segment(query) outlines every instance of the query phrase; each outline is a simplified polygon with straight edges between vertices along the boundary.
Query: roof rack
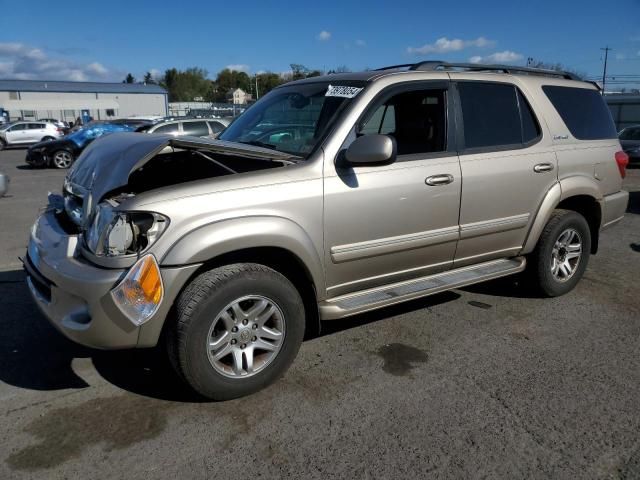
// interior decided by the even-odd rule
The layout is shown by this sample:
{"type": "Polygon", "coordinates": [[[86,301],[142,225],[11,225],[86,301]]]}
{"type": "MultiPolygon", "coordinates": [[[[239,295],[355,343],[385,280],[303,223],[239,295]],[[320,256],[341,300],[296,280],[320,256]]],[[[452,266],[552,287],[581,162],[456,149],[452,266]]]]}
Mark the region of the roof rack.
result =
{"type": "Polygon", "coordinates": [[[409,71],[422,71],[453,70],[460,69],[468,71],[475,71],[479,72],[486,71],[500,72],[508,74],[526,73],[532,75],[541,75],[557,77],[572,80],[582,80],[579,76],[571,72],[527,67],[521,67],[505,65],[466,63],[451,63],[443,61],[424,61],[419,63],[395,65],[376,69],[378,71],[408,67],[409,71]]]}

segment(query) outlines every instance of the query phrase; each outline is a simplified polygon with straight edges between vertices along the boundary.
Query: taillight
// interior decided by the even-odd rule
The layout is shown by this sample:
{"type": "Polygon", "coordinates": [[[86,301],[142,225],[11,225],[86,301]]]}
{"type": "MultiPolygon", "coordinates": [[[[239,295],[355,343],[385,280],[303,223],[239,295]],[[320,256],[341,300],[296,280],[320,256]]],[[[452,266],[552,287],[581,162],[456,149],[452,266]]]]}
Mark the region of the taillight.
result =
{"type": "Polygon", "coordinates": [[[621,178],[625,178],[626,174],[626,168],[629,162],[629,156],[623,151],[619,151],[615,153],[615,158],[621,177],[621,178]]]}

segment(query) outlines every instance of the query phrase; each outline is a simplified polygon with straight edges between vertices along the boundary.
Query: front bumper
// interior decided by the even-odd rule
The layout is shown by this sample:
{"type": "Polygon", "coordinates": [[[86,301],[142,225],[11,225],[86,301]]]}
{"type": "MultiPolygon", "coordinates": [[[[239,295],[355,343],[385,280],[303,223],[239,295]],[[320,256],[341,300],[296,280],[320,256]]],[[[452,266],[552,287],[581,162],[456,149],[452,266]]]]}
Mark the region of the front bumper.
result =
{"type": "Polygon", "coordinates": [[[42,167],[48,165],[48,157],[42,152],[29,149],[27,152],[25,160],[27,164],[38,167],[42,167]]]}
{"type": "Polygon", "coordinates": [[[164,300],[156,313],[143,326],[137,327],[123,315],[112,299],[110,292],[126,273],[127,269],[108,269],[95,266],[79,255],[79,235],[66,232],[53,211],[49,210],[41,215],[33,226],[24,263],[27,276],[27,283],[32,296],[41,311],[58,330],[71,340],[86,346],[104,349],[117,349],[137,347],[150,347],[156,344],[167,314],[176,296],[199,265],[190,265],[185,267],[161,269],[165,292],[164,300]]]}

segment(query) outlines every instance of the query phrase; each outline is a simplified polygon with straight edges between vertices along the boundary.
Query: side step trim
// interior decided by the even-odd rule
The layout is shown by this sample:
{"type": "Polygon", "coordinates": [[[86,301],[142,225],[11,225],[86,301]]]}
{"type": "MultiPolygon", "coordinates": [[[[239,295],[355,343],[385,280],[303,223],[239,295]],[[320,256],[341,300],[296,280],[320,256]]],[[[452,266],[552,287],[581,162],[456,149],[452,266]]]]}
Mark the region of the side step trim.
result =
{"type": "Polygon", "coordinates": [[[501,259],[447,271],[437,274],[353,293],[329,299],[319,303],[319,312],[322,320],[334,320],[418,298],[517,273],[525,270],[526,260],[523,256],[509,259],[501,259]]]}

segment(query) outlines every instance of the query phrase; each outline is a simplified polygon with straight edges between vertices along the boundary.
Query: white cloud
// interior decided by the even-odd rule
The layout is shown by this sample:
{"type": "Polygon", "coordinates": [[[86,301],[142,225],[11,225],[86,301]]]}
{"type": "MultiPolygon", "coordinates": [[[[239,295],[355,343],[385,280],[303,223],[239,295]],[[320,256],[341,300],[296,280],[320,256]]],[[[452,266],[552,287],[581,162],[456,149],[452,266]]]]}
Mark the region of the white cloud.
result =
{"type": "Polygon", "coordinates": [[[359,39],[354,43],[359,47],[364,47],[366,46],[366,42],[364,40],[360,39],[359,39]]]}
{"type": "Polygon", "coordinates": [[[94,62],[87,65],[87,70],[98,75],[105,76],[108,72],[108,70],[101,64],[97,62],[94,62]]]}
{"type": "Polygon", "coordinates": [[[464,49],[473,47],[480,48],[486,48],[494,46],[496,42],[483,37],[479,37],[476,39],[469,40],[455,39],[448,39],[447,37],[443,37],[436,40],[436,42],[432,44],[426,44],[420,47],[408,47],[407,52],[411,54],[421,55],[425,55],[433,53],[446,53],[460,51],[464,49]]]}
{"type": "Polygon", "coordinates": [[[163,76],[162,72],[159,69],[153,68],[149,70],[149,74],[150,73],[152,78],[156,80],[161,78],[163,76]]]}
{"type": "Polygon", "coordinates": [[[246,64],[231,64],[224,68],[228,69],[232,71],[243,72],[249,72],[250,70],[250,66],[246,64]]]}
{"type": "Polygon", "coordinates": [[[113,79],[122,72],[113,72],[97,62],[86,63],[79,63],[66,58],[52,58],[41,49],[17,42],[0,42],[0,74],[5,77],[20,79],[65,80],[77,81],[102,80],[113,79]]]}
{"type": "Polygon", "coordinates": [[[469,59],[469,62],[474,63],[510,63],[518,61],[523,59],[525,57],[523,55],[509,50],[506,50],[501,52],[497,52],[487,56],[474,56],[469,59]]]}
{"type": "Polygon", "coordinates": [[[317,35],[317,37],[316,38],[321,41],[327,41],[331,39],[331,34],[329,31],[323,30],[317,35]]]}

